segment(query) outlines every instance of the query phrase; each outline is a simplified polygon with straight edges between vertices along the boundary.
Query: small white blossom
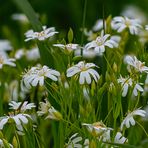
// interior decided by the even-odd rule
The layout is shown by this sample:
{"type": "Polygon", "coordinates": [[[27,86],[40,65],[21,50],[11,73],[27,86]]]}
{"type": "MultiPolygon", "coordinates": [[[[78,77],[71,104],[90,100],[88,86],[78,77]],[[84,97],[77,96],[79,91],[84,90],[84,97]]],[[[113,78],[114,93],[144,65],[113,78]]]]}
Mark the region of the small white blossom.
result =
{"type": "Polygon", "coordinates": [[[4,56],[0,54],[0,69],[4,68],[3,67],[3,65],[8,65],[14,67],[16,66],[15,62],[14,64],[15,60],[14,58],[7,58],[4,56]]]}
{"type": "Polygon", "coordinates": [[[65,50],[72,51],[80,48],[78,44],[74,44],[70,43],[65,45],[61,44],[53,44],[53,46],[61,48],[65,50]]]}
{"type": "Polygon", "coordinates": [[[128,141],[128,139],[123,136],[122,136],[121,132],[117,132],[117,133],[114,139],[114,143],[124,144],[124,143],[128,141]]]}
{"type": "Polygon", "coordinates": [[[27,114],[23,114],[21,113],[16,115],[12,114],[8,116],[6,116],[0,117],[0,130],[2,130],[5,124],[10,123],[12,123],[12,121],[15,122],[16,126],[17,129],[20,130],[18,129],[23,129],[22,124],[27,124],[28,122],[28,118],[32,119],[31,118],[31,116],[27,114]]]}
{"type": "Polygon", "coordinates": [[[26,38],[25,41],[27,41],[37,39],[41,41],[45,40],[50,37],[51,37],[57,33],[59,32],[56,32],[54,27],[46,28],[46,26],[43,26],[43,31],[39,32],[35,32],[32,30],[27,31],[25,34],[26,38]]]}
{"type": "Polygon", "coordinates": [[[125,97],[127,95],[129,87],[131,87],[133,83],[131,78],[127,77],[128,78],[123,78],[120,74],[120,78],[118,79],[118,83],[121,83],[122,89],[122,96],[125,97]]]}
{"type": "Polygon", "coordinates": [[[15,57],[17,60],[22,58],[25,54],[25,50],[24,49],[20,49],[16,51],[15,56],[15,57]]]}
{"type": "Polygon", "coordinates": [[[86,82],[88,84],[90,84],[92,82],[91,77],[93,77],[93,79],[97,82],[100,77],[97,71],[94,70],[93,67],[97,67],[95,64],[91,63],[86,63],[86,65],[84,61],[80,61],[79,63],[69,68],[68,67],[67,73],[67,77],[71,77],[75,75],[79,75],[77,74],[81,75],[79,77],[79,82],[80,84],[84,84],[86,82]]]}
{"type": "Polygon", "coordinates": [[[83,124],[81,125],[86,126],[87,130],[94,136],[99,137],[97,136],[102,136],[103,134],[109,130],[112,130],[112,128],[109,128],[105,126],[102,122],[96,122],[92,124],[83,123],[83,124]]]}
{"type": "Polygon", "coordinates": [[[51,106],[50,102],[46,99],[45,98],[45,102],[41,102],[39,103],[40,107],[39,105],[39,111],[37,111],[38,116],[41,116],[48,113],[48,111],[51,106]]]}
{"type": "Polygon", "coordinates": [[[36,60],[40,58],[40,56],[39,49],[37,48],[32,48],[31,50],[27,50],[25,55],[27,59],[27,60],[31,61],[32,60],[36,60]]]}
{"type": "Polygon", "coordinates": [[[70,137],[68,143],[66,143],[66,148],[82,148],[82,144],[78,143],[82,141],[82,137],[78,136],[80,137],[76,136],[79,134],[77,133],[76,133],[70,137]]]}
{"type": "Polygon", "coordinates": [[[131,72],[133,67],[136,71],[136,72],[140,72],[140,73],[144,72],[148,73],[148,68],[146,65],[145,67],[145,62],[142,62],[137,59],[136,56],[133,56],[127,55],[124,60],[126,64],[127,62],[128,66],[129,67],[127,67],[130,73],[131,72]]]}
{"type": "Polygon", "coordinates": [[[108,34],[104,35],[103,31],[102,31],[100,36],[97,37],[96,40],[93,41],[86,44],[85,46],[86,50],[93,49],[95,49],[93,50],[97,53],[101,53],[100,54],[104,52],[105,52],[105,47],[114,48],[114,47],[118,47],[118,43],[111,39],[107,39],[111,36],[108,34]]]}
{"type": "Polygon", "coordinates": [[[139,83],[135,84],[133,91],[134,96],[138,96],[138,91],[143,92],[145,90],[139,85],[142,83],[139,83]]]}
{"type": "Polygon", "coordinates": [[[18,102],[12,101],[9,103],[10,109],[17,110],[18,110],[18,108],[21,112],[25,112],[27,110],[31,110],[31,109],[36,107],[34,103],[28,103],[28,101],[24,101],[22,104],[22,102],[18,102]],[[19,107],[20,107],[21,108],[19,108],[19,107]]]}
{"type": "Polygon", "coordinates": [[[14,14],[10,17],[14,20],[19,21],[23,23],[28,23],[29,22],[27,17],[26,16],[26,15],[20,13],[16,13],[14,14]]]}
{"type": "Polygon", "coordinates": [[[142,27],[140,23],[140,20],[136,19],[130,19],[127,17],[122,17],[118,16],[120,17],[114,17],[112,21],[111,25],[113,29],[120,33],[121,32],[127,28],[129,29],[130,33],[134,35],[135,34],[136,36],[139,32],[139,31],[142,27]]]}
{"type": "Polygon", "coordinates": [[[61,74],[57,71],[52,69],[50,69],[45,65],[42,67],[33,67],[29,70],[23,75],[22,81],[25,85],[26,87],[30,89],[32,84],[32,86],[37,86],[39,84],[41,86],[45,85],[44,84],[44,80],[46,77],[49,78],[54,81],[57,81],[58,79],[57,77],[61,76],[59,75],[61,74]]]}
{"type": "Polygon", "coordinates": [[[127,115],[124,119],[121,124],[120,129],[123,130],[124,124],[128,129],[131,125],[134,126],[136,122],[135,121],[133,117],[137,115],[142,116],[140,117],[145,117],[146,112],[144,110],[140,109],[137,109],[127,115]]]}
{"type": "Polygon", "coordinates": [[[9,40],[0,40],[0,52],[3,52],[12,50],[12,48],[11,44],[9,40]]]}
{"type": "Polygon", "coordinates": [[[62,115],[59,113],[61,112],[59,112],[52,106],[51,106],[50,102],[46,99],[45,98],[45,102],[40,102],[39,105],[40,103],[39,111],[37,111],[38,116],[40,116],[47,115],[45,119],[47,119],[50,118],[48,119],[58,120],[62,119],[62,115]]]}
{"type": "MultiPolygon", "coordinates": [[[[99,19],[99,21],[98,19],[92,29],[94,31],[98,31],[103,29],[103,19],[99,19]]],[[[104,22],[105,24],[105,29],[106,27],[106,22],[104,22]]]]}

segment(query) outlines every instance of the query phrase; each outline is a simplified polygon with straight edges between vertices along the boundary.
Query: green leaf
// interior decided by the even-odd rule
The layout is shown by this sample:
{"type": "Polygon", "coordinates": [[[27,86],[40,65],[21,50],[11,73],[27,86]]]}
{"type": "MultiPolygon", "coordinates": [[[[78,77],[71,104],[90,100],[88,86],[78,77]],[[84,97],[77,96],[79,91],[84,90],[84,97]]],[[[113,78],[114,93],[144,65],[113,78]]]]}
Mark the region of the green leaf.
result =
{"type": "Polygon", "coordinates": [[[70,44],[73,40],[73,30],[70,28],[68,32],[68,41],[70,44]]]}

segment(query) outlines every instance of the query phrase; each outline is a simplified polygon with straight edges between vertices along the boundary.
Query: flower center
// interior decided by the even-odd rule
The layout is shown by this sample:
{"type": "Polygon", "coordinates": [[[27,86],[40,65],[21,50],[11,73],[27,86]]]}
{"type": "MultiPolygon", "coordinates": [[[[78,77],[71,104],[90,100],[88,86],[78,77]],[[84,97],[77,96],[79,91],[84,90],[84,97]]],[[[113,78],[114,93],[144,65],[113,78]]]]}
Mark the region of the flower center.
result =
{"type": "Polygon", "coordinates": [[[125,24],[128,28],[131,24],[130,20],[126,20],[125,23],[125,24]]]}
{"type": "Polygon", "coordinates": [[[96,39],[96,43],[100,46],[104,44],[104,42],[102,38],[101,37],[97,37],[96,39]]]}
{"type": "Polygon", "coordinates": [[[39,37],[41,37],[45,36],[45,32],[43,31],[42,31],[36,35],[39,37]]]}

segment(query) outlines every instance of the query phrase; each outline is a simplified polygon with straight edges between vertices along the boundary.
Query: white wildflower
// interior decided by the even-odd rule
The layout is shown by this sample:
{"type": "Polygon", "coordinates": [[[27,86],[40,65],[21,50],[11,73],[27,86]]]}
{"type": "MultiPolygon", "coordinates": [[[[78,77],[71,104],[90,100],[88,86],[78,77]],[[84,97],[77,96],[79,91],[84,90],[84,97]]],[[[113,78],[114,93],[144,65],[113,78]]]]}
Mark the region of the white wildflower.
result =
{"type": "Polygon", "coordinates": [[[138,91],[143,92],[145,90],[139,85],[141,84],[142,86],[142,83],[136,83],[134,87],[133,92],[134,96],[138,96],[138,91]]]}
{"type": "Polygon", "coordinates": [[[114,143],[124,144],[124,143],[128,141],[128,139],[123,136],[122,136],[121,132],[117,132],[115,138],[114,139],[114,143]]]}
{"type": "Polygon", "coordinates": [[[118,83],[121,83],[122,91],[122,96],[125,97],[127,95],[129,87],[131,87],[133,83],[131,78],[127,77],[128,78],[123,78],[120,74],[120,78],[118,79],[118,83]]]}
{"type": "Polygon", "coordinates": [[[28,118],[32,119],[31,118],[31,116],[27,114],[23,114],[21,113],[16,115],[12,114],[8,115],[10,116],[6,116],[0,117],[0,130],[2,130],[5,124],[9,123],[13,123],[13,121],[16,125],[16,127],[19,131],[20,128],[24,128],[22,126],[22,124],[27,124],[28,122],[28,118]]]}
{"type": "Polygon", "coordinates": [[[130,73],[131,72],[133,67],[136,71],[136,72],[140,72],[140,73],[144,72],[148,73],[148,68],[146,65],[145,67],[145,62],[142,62],[137,59],[136,56],[133,56],[127,55],[124,60],[126,64],[127,62],[128,66],[129,67],[127,67],[130,73]]]}
{"type": "Polygon", "coordinates": [[[28,101],[20,102],[11,101],[9,104],[10,108],[10,109],[17,110],[18,110],[19,108],[20,112],[25,112],[27,110],[31,110],[31,109],[36,107],[34,103],[28,103],[28,101]]]}
{"type": "Polygon", "coordinates": [[[79,63],[69,68],[68,67],[67,73],[67,77],[71,77],[75,75],[80,75],[79,78],[79,82],[80,84],[84,84],[86,82],[88,84],[90,84],[92,81],[91,77],[93,77],[93,79],[97,82],[100,77],[97,71],[94,70],[93,67],[97,67],[95,64],[91,63],[86,63],[86,65],[84,61],[80,61],[79,63]]]}
{"type": "Polygon", "coordinates": [[[50,37],[51,37],[57,33],[59,32],[56,32],[54,27],[46,28],[46,26],[43,26],[43,31],[39,32],[35,32],[32,30],[27,31],[25,34],[26,38],[25,41],[33,40],[36,39],[41,41],[45,40],[50,37]]]}
{"type": "Polygon", "coordinates": [[[22,58],[25,54],[25,50],[23,49],[18,49],[15,54],[15,57],[17,60],[22,58]]]}
{"type": "Polygon", "coordinates": [[[42,67],[33,67],[24,74],[22,80],[25,85],[27,88],[31,88],[31,84],[33,86],[37,86],[39,84],[41,86],[45,85],[44,84],[44,80],[46,77],[49,78],[54,81],[57,81],[58,79],[57,77],[61,76],[59,75],[61,74],[57,71],[52,69],[50,69],[45,65],[42,67]]]}
{"type": "Polygon", "coordinates": [[[110,36],[109,34],[104,35],[103,31],[102,31],[100,36],[97,37],[96,40],[93,41],[86,44],[85,46],[86,50],[93,49],[95,49],[93,50],[97,53],[101,53],[100,54],[104,52],[105,52],[105,47],[114,48],[114,47],[118,47],[118,43],[113,40],[107,38],[111,37],[110,36]]]}
{"type": "Polygon", "coordinates": [[[8,65],[14,67],[16,66],[15,62],[14,64],[15,60],[14,58],[7,58],[4,56],[0,54],[0,69],[4,68],[3,67],[3,65],[8,65]]]}
{"type": "Polygon", "coordinates": [[[128,113],[128,114],[124,119],[121,124],[120,129],[123,130],[124,124],[128,129],[131,125],[134,126],[136,122],[135,121],[133,117],[137,115],[142,116],[140,117],[145,117],[146,112],[144,110],[140,109],[137,109],[132,112],[128,113]]]}
{"type": "Polygon", "coordinates": [[[78,133],[76,133],[70,137],[68,143],[66,143],[66,148],[82,148],[82,144],[78,143],[82,141],[82,137],[78,136],[77,137],[78,133]]]}
{"type": "MultiPolygon", "coordinates": [[[[98,31],[103,29],[103,19],[99,19],[99,21],[98,19],[92,29],[94,31],[98,31]]],[[[105,24],[104,23],[106,29],[106,22],[104,22],[105,24]]]]}
{"type": "Polygon", "coordinates": [[[113,29],[120,33],[121,32],[127,28],[128,28],[131,34],[136,35],[140,32],[139,31],[142,27],[140,23],[140,20],[136,19],[130,19],[127,17],[122,17],[118,16],[120,17],[114,17],[112,21],[111,25],[113,29]]]}
{"type": "Polygon", "coordinates": [[[19,21],[23,23],[28,23],[29,22],[27,17],[26,16],[26,15],[19,13],[14,13],[16,14],[12,14],[11,18],[14,20],[19,21]]]}
{"type": "Polygon", "coordinates": [[[107,127],[101,122],[96,122],[92,124],[83,123],[83,124],[81,125],[86,126],[87,130],[94,136],[99,137],[97,136],[102,136],[103,134],[109,130],[113,130],[112,129],[107,127]]]}
{"type": "Polygon", "coordinates": [[[65,45],[61,44],[53,44],[53,46],[58,47],[65,50],[72,51],[80,48],[78,44],[74,44],[70,43],[65,45]]]}
{"type": "Polygon", "coordinates": [[[0,52],[3,52],[12,50],[12,48],[11,44],[9,40],[2,40],[1,38],[0,43],[0,52]]]}
{"type": "Polygon", "coordinates": [[[40,55],[39,50],[36,46],[35,48],[33,48],[29,50],[27,50],[25,55],[27,59],[27,60],[31,61],[32,60],[36,60],[40,58],[40,55]]]}

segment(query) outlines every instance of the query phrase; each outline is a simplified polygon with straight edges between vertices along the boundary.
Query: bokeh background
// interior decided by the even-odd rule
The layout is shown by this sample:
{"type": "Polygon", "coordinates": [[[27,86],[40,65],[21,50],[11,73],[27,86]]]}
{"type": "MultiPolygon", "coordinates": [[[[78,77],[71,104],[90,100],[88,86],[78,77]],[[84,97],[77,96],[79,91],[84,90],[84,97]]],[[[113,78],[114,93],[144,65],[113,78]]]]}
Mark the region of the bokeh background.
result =
{"type": "MultiPolygon", "coordinates": [[[[32,6],[39,15],[39,18],[42,23],[45,24],[50,27],[51,26],[55,26],[57,30],[63,30],[67,31],[70,27],[74,30],[75,36],[79,41],[80,35],[80,29],[82,26],[82,20],[83,16],[84,4],[85,0],[29,0],[32,6]]],[[[133,5],[139,7],[147,16],[148,12],[148,0],[95,0],[87,0],[87,6],[86,21],[85,25],[87,28],[91,28],[94,24],[96,20],[103,17],[103,4],[104,6],[104,17],[106,18],[110,15],[115,16],[120,15],[121,11],[128,5],[133,5]]],[[[19,24],[12,20],[11,17],[12,14],[21,12],[16,6],[13,2],[13,0],[0,0],[0,38],[9,38],[10,40],[14,40],[8,35],[9,33],[9,28],[11,31],[12,37],[16,35],[21,37],[19,28],[19,24]]],[[[18,42],[21,43],[23,42],[18,42]]]]}

